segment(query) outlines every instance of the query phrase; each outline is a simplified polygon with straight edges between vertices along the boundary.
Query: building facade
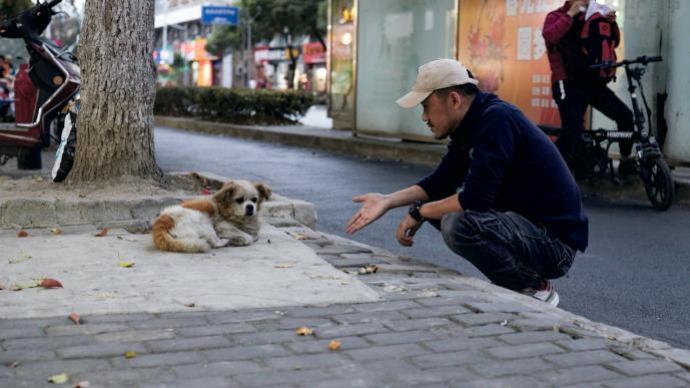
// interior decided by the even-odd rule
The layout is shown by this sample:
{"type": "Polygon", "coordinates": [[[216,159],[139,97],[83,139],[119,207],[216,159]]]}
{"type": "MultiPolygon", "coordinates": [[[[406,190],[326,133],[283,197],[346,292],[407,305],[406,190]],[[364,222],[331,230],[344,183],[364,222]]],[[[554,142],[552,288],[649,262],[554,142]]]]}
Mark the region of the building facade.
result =
{"type": "MultiPolygon", "coordinates": [[[[546,13],[563,5],[564,0],[330,0],[329,39],[331,46],[329,57],[329,112],[334,120],[334,126],[351,129],[356,133],[388,136],[411,140],[434,141],[420,118],[422,109],[404,110],[395,105],[395,100],[406,92],[414,82],[417,66],[434,59],[445,57],[457,58],[469,68],[480,81],[480,87],[516,105],[535,123],[545,128],[560,128],[560,118],[551,94],[550,70],[541,30],[546,13]]],[[[618,52],[619,59],[661,55],[664,61],[650,65],[644,80],[644,87],[653,112],[653,133],[661,142],[671,164],[690,163],[690,127],[684,124],[689,121],[690,107],[685,97],[690,91],[690,74],[686,71],[690,58],[690,23],[684,22],[690,14],[690,2],[677,0],[597,0],[617,8],[618,21],[623,33],[623,42],[618,52]]],[[[621,69],[616,81],[609,86],[628,104],[627,82],[621,69]]],[[[594,110],[588,119],[592,128],[615,129],[615,125],[594,110]]]]}

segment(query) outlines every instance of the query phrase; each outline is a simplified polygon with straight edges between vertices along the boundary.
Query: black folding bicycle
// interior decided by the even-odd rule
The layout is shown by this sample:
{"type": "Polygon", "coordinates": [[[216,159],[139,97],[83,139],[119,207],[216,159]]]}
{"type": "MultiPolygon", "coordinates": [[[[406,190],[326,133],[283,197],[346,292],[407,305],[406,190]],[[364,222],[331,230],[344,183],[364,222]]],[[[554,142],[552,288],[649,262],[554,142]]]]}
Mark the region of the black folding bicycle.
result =
{"type": "Polygon", "coordinates": [[[650,135],[651,121],[651,111],[645,97],[641,80],[646,71],[646,66],[652,62],[659,62],[663,59],[659,56],[652,57],[641,56],[633,60],[613,61],[590,66],[593,69],[604,69],[624,66],[631,98],[635,124],[633,132],[615,131],[600,129],[585,131],[582,136],[584,144],[584,153],[578,161],[579,167],[591,176],[602,176],[608,171],[612,180],[616,183],[617,179],[613,167],[613,162],[608,156],[611,145],[626,139],[633,142],[635,152],[632,156],[644,185],[647,196],[654,208],[661,211],[665,211],[671,206],[674,195],[674,181],[669,167],[654,136],[650,135]],[[640,97],[645,110],[641,111],[640,97]],[[639,87],[640,93],[636,92],[639,87]]]}

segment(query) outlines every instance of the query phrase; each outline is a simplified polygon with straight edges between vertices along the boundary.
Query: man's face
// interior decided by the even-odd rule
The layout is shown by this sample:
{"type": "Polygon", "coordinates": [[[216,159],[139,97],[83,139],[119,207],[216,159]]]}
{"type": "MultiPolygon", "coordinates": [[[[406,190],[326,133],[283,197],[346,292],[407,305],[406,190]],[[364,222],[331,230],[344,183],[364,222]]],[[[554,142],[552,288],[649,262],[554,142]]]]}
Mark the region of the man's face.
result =
{"type": "Polygon", "coordinates": [[[427,125],[431,131],[435,139],[443,139],[449,136],[452,132],[460,123],[462,117],[458,116],[463,99],[464,98],[455,92],[446,96],[440,96],[435,91],[421,103],[423,108],[422,119],[427,125]]]}

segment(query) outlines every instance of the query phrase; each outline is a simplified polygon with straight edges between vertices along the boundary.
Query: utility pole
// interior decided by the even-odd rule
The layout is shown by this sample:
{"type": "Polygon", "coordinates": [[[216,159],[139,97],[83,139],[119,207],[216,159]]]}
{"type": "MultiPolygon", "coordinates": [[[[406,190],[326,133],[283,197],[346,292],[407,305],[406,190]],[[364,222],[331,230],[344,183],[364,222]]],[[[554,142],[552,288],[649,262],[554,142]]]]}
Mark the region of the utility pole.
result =
{"type": "Polygon", "coordinates": [[[251,63],[253,60],[252,52],[253,54],[252,45],[252,24],[255,19],[260,15],[261,11],[261,7],[259,4],[256,9],[256,13],[252,16],[250,13],[249,7],[246,8],[244,13],[246,21],[247,31],[246,47],[246,51],[244,56],[245,60],[245,68],[244,81],[245,87],[249,87],[249,71],[251,63]]]}

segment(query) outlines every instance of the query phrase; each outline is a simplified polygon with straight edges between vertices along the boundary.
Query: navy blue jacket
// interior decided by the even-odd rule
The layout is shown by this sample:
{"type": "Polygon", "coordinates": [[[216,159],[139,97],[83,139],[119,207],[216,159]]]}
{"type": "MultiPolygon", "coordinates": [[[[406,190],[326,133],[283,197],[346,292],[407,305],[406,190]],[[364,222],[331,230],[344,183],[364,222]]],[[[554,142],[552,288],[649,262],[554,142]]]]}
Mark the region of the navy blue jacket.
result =
{"type": "Polygon", "coordinates": [[[550,237],[557,238],[574,249],[585,252],[588,242],[588,220],[584,213],[578,186],[556,147],[543,132],[524,116],[519,109],[491,94],[479,93],[461,123],[450,136],[447,152],[434,172],[417,183],[432,200],[443,199],[457,192],[460,204],[464,210],[485,211],[490,209],[503,212],[512,211],[545,228],[550,237]]]}

